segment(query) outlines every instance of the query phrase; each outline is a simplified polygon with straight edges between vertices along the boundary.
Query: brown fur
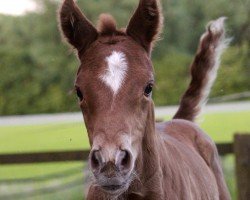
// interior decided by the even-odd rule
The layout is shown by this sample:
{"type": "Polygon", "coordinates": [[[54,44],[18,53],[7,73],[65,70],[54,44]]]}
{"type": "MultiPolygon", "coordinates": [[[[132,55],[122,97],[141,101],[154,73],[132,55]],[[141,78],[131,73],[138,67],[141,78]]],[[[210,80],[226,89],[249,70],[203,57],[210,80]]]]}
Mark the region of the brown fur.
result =
{"type": "MultiPolygon", "coordinates": [[[[91,150],[89,163],[94,176],[94,180],[90,187],[87,198],[89,200],[121,199],[150,200],[226,200],[230,199],[223,177],[218,155],[215,145],[207,135],[193,123],[185,120],[175,120],[155,124],[154,105],[150,97],[145,96],[143,92],[148,83],[153,81],[153,68],[150,58],[151,48],[161,28],[161,12],[158,0],[141,0],[139,6],[131,20],[126,32],[116,30],[114,21],[106,15],[102,17],[99,32],[90,25],[84,16],[76,19],[81,19],[78,23],[84,26],[77,26],[87,30],[80,30],[71,25],[69,16],[82,16],[79,11],[71,0],[64,0],[61,12],[61,24],[63,33],[70,43],[78,49],[81,65],[78,71],[75,84],[77,91],[82,93],[83,97],[79,102],[81,108],[88,133],[91,150]],[[124,52],[129,66],[124,83],[118,93],[114,96],[110,89],[99,78],[107,69],[105,59],[114,51],[124,52]],[[129,153],[127,159],[123,153],[121,158],[125,163],[120,170],[120,165],[116,164],[119,153],[125,150],[129,153]],[[122,182],[126,185],[112,193],[104,187],[110,186],[110,180],[113,186],[118,186],[122,182]],[[88,32],[98,33],[97,37],[90,36],[88,32]],[[73,36],[72,32],[81,35],[81,39],[73,36]]],[[[205,46],[201,45],[200,50],[201,57],[205,56],[208,63],[211,58],[203,54],[205,46]]],[[[186,113],[195,113],[188,103],[186,113]]],[[[206,45],[215,42],[212,40],[205,40],[206,45]]],[[[202,83],[197,80],[194,84],[202,83]]],[[[196,84],[194,88],[199,88],[196,84]]]]}
{"type": "Polygon", "coordinates": [[[94,40],[95,41],[98,35],[97,31],[90,21],[86,18],[78,7],[74,2],[73,0],[65,0],[61,7],[59,11],[60,28],[68,42],[75,48],[78,50],[79,54],[83,53],[91,44],[94,40]]]}
{"type": "Polygon", "coordinates": [[[151,53],[153,45],[157,40],[162,30],[163,22],[163,18],[161,10],[161,6],[159,0],[140,0],[140,1],[139,5],[132,18],[131,18],[127,28],[127,34],[144,47],[148,53],[151,53]]]}
{"type": "Polygon", "coordinates": [[[191,65],[191,76],[192,78],[188,88],[181,99],[180,106],[177,112],[174,117],[174,119],[184,119],[194,121],[197,116],[202,108],[201,104],[205,104],[210,90],[212,86],[209,86],[212,77],[208,76],[213,69],[215,77],[217,72],[216,66],[217,58],[217,53],[216,49],[221,45],[225,45],[226,46],[229,41],[228,39],[225,39],[225,31],[226,30],[222,29],[217,32],[213,33],[211,30],[211,25],[209,25],[206,33],[202,36],[196,55],[192,64],[191,65]],[[209,90],[207,92],[204,90],[209,90]]]}

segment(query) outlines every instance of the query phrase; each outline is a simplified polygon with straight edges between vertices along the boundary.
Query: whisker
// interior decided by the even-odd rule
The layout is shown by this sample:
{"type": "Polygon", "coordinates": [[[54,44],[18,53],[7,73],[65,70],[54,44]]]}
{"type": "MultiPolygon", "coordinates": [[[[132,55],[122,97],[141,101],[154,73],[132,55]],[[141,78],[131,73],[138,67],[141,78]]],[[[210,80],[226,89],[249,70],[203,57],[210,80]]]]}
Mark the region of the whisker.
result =
{"type": "Polygon", "coordinates": [[[141,185],[142,183],[142,182],[139,176],[136,171],[133,171],[132,174],[133,175],[132,178],[133,180],[131,182],[134,180],[138,180],[140,183],[141,185]]]}

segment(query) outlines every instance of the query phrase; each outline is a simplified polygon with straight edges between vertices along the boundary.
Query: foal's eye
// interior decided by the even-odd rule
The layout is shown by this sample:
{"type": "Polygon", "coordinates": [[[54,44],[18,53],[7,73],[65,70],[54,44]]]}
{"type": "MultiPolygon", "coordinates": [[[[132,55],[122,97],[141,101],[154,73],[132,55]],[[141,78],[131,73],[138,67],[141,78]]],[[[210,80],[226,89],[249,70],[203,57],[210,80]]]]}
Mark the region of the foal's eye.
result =
{"type": "Polygon", "coordinates": [[[151,96],[153,88],[153,83],[149,83],[146,87],[144,91],[144,95],[147,97],[151,96]]]}
{"type": "Polygon", "coordinates": [[[84,100],[83,99],[83,95],[79,88],[76,88],[76,93],[80,101],[84,100]]]}

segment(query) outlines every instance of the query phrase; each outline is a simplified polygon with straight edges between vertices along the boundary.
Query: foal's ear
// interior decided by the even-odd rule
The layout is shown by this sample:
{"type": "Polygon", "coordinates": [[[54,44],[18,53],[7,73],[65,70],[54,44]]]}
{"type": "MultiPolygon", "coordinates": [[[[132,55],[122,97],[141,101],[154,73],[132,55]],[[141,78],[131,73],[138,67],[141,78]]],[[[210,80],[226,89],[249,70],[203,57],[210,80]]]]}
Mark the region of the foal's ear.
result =
{"type": "Polygon", "coordinates": [[[161,7],[159,0],[140,0],[140,1],[139,5],[130,21],[126,31],[128,35],[129,35],[135,40],[143,46],[150,55],[152,48],[152,47],[154,43],[158,38],[161,31],[163,22],[163,18],[162,14],[161,7]]]}
{"type": "Polygon", "coordinates": [[[74,0],[64,0],[64,1],[60,10],[59,9],[59,14],[60,26],[63,34],[71,45],[78,50],[78,53],[85,51],[89,46],[89,45],[97,39],[98,35],[98,33],[96,29],[91,23],[83,14],[79,8],[75,3],[74,0]]]}

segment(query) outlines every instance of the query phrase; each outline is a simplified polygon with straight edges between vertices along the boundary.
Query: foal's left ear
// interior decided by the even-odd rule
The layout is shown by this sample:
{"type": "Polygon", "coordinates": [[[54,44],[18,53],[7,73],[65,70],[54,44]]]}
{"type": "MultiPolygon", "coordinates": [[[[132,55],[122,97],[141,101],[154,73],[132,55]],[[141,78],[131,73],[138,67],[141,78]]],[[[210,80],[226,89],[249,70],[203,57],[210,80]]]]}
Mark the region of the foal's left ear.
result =
{"type": "Polygon", "coordinates": [[[160,2],[160,0],[140,0],[139,5],[133,16],[130,20],[129,24],[126,31],[129,36],[130,36],[136,41],[144,47],[149,54],[150,54],[153,46],[155,42],[158,38],[160,34],[162,29],[163,19],[160,2]]]}
{"type": "Polygon", "coordinates": [[[64,0],[64,1],[60,10],[59,9],[60,26],[63,34],[71,45],[78,50],[78,53],[84,52],[90,45],[92,43],[97,39],[98,35],[98,33],[96,29],[92,24],[84,15],[79,8],[75,3],[74,0],[64,0]]]}

